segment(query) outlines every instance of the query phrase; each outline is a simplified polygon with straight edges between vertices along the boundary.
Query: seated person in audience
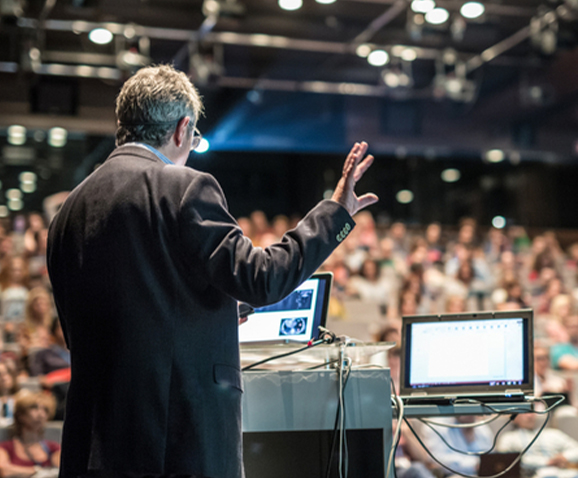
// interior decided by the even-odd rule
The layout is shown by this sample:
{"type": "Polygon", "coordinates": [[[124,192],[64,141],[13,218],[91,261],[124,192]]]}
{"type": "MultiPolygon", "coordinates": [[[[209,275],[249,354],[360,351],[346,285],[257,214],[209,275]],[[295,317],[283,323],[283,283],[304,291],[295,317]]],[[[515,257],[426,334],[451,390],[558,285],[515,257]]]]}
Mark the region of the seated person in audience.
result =
{"type": "MultiPolygon", "coordinates": [[[[430,471],[435,464],[405,424],[403,422],[400,438],[395,457],[395,469],[397,478],[434,478],[435,475],[430,471]]],[[[398,423],[395,419],[392,424],[393,429],[391,433],[395,434],[398,423]]]]}
{"type": "Polygon", "coordinates": [[[563,322],[569,337],[569,342],[565,343],[556,344],[552,346],[550,351],[552,364],[554,369],[563,370],[578,370],[578,316],[570,316],[563,322]]]}
{"type": "Polygon", "coordinates": [[[550,352],[548,347],[535,342],[534,349],[535,391],[535,396],[540,396],[548,394],[565,393],[566,395],[569,391],[569,386],[567,381],[554,373],[550,366],[550,352]]]}
{"type": "Polygon", "coordinates": [[[26,308],[24,327],[30,339],[30,348],[45,348],[49,346],[50,328],[53,318],[53,313],[50,295],[44,287],[36,287],[29,292],[26,308]]]}
{"type": "Polygon", "coordinates": [[[8,426],[13,424],[14,410],[14,396],[17,392],[19,387],[16,378],[17,371],[14,362],[9,359],[0,359],[0,402],[1,406],[0,413],[0,427],[8,426]]]}
{"type": "Polygon", "coordinates": [[[67,347],[59,320],[55,318],[52,323],[51,328],[51,345],[47,348],[42,349],[38,351],[30,357],[30,363],[31,376],[46,375],[57,370],[65,369],[70,367],[70,353],[67,347]]]}
{"type": "MultiPolygon", "coordinates": [[[[550,476],[554,477],[569,476],[574,476],[578,473],[574,471],[568,476],[559,469],[575,468],[578,463],[578,442],[559,430],[548,427],[541,432],[536,441],[521,459],[521,465],[525,475],[530,476],[550,476]],[[543,467],[554,467],[547,469],[543,467]]],[[[514,421],[516,429],[502,434],[498,441],[497,452],[520,452],[527,446],[534,437],[540,425],[535,414],[531,413],[524,413],[517,416],[514,421]]]]}
{"type": "Polygon", "coordinates": [[[57,476],[60,463],[60,444],[43,439],[43,435],[46,423],[53,413],[55,406],[54,399],[50,396],[43,393],[34,393],[23,390],[16,398],[14,418],[14,435],[11,441],[0,442],[0,472],[3,478],[27,478],[37,474],[45,478],[57,476]],[[52,469],[50,474],[47,469],[52,469]]]}
{"type": "MultiPolygon", "coordinates": [[[[440,460],[441,463],[461,474],[476,475],[479,467],[480,460],[479,456],[471,455],[465,455],[453,450],[429,427],[424,427],[422,434],[424,442],[433,455],[440,460]]],[[[493,434],[490,428],[486,425],[470,428],[451,428],[432,425],[448,443],[455,449],[466,452],[476,452],[487,451],[492,447],[493,439],[493,434]]],[[[479,417],[472,415],[464,415],[448,420],[448,424],[470,424],[480,420],[479,417]]],[[[435,421],[443,421],[439,419],[435,421]]]]}
{"type": "Polygon", "coordinates": [[[445,311],[448,313],[461,313],[465,312],[466,306],[466,302],[464,297],[459,295],[451,295],[446,298],[445,307],[445,311]]]}
{"type": "Polygon", "coordinates": [[[28,295],[28,266],[23,257],[17,256],[5,258],[0,266],[0,296],[1,310],[4,323],[4,340],[11,343],[15,342],[17,329],[19,325],[23,322],[25,314],[26,303],[28,295]]]}

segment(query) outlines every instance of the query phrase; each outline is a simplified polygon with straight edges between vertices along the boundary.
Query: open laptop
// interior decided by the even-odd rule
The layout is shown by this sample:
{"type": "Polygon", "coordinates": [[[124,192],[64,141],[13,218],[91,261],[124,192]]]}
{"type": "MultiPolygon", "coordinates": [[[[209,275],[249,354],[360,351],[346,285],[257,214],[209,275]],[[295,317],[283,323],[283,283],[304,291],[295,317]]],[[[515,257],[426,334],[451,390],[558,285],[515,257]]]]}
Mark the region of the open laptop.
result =
{"type": "Polygon", "coordinates": [[[514,311],[494,312],[481,312],[403,317],[400,381],[400,396],[408,403],[442,403],[461,398],[471,398],[482,401],[492,401],[523,400],[525,395],[534,394],[533,327],[533,313],[531,309],[514,311]]]}
{"type": "Polygon", "coordinates": [[[270,345],[284,343],[301,343],[305,344],[319,335],[318,327],[326,325],[330,294],[333,275],[329,273],[317,273],[300,285],[297,289],[284,299],[274,304],[256,309],[253,313],[248,316],[248,321],[239,326],[239,340],[242,345],[270,345]]]}

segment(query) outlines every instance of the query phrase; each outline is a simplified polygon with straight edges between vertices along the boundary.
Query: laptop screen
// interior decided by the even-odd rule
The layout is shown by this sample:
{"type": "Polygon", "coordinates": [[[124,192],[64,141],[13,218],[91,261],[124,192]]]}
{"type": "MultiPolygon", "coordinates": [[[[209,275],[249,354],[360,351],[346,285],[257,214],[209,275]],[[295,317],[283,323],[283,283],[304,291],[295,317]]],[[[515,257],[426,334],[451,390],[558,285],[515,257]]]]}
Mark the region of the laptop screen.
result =
{"type": "Polygon", "coordinates": [[[332,278],[332,273],[321,273],[314,275],[303,283],[293,292],[283,300],[271,305],[255,309],[254,313],[248,316],[248,321],[239,327],[239,339],[241,344],[258,344],[300,342],[305,343],[318,336],[318,326],[325,326],[326,322],[332,278]]]}
{"type": "Polygon", "coordinates": [[[402,348],[402,395],[416,395],[424,392],[430,395],[438,393],[467,394],[500,392],[510,390],[529,392],[533,391],[532,310],[498,313],[449,314],[437,316],[403,317],[402,348]]]}

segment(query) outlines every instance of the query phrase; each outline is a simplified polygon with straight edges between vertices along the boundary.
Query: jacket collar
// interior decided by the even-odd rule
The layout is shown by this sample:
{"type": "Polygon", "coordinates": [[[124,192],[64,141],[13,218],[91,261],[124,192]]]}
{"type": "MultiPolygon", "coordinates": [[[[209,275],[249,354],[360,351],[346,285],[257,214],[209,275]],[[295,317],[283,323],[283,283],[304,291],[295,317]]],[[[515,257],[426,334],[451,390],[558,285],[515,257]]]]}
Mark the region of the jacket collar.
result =
{"type": "Polygon", "coordinates": [[[118,147],[110,154],[108,160],[118,156],[135,156],[162,164],[165,164],[155,153],[145,148],[132,143],[128,143],[118,147]]]}

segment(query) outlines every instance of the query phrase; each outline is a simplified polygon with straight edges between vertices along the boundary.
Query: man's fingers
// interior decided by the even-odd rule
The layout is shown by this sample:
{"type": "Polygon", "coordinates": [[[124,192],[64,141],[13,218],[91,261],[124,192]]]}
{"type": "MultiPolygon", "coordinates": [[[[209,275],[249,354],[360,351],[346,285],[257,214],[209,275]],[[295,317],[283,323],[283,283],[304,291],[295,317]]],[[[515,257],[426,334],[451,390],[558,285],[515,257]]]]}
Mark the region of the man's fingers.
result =
{"type": "Polygon", "coordinates": [[[356,142],[348,154],[344,163],[343,168],[343,175],[345,176],[350,169],[354,166],[355,162],[356,154],[359,148],[360,148],[360,144],[356,142]]]}
{"type": "Polygon", "coordinates": [[[358,210],[362,209],[370,205],[375,203],[379,200],[378,196],[373,193],[367,193],[358,198],[358,204],[359,208],[358,210]]]}
{"type": "Polygon", "coordinates": [[[374,158],[372,155],[368,155],[357,167],[354,174],[354,178],[355,182],[358,182],[369,167],[370,167],[374,160],[374,158]]]}

